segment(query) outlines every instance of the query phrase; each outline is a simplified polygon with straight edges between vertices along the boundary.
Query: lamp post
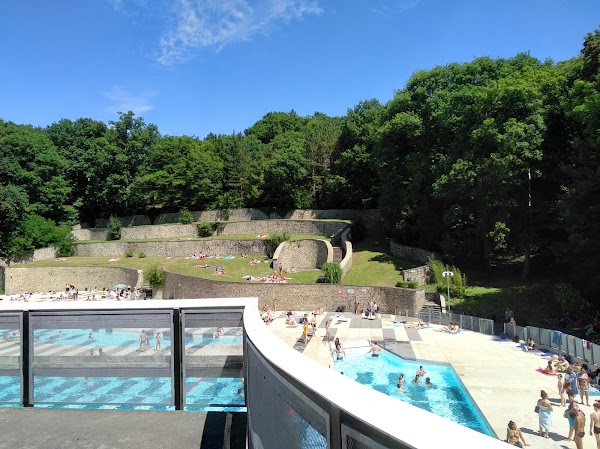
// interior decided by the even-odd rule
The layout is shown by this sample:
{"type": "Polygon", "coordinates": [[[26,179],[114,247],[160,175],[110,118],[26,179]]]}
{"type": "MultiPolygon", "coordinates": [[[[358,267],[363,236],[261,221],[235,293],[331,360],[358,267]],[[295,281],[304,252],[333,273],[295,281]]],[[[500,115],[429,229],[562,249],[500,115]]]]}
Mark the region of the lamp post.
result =
{"type": "Polygon", "coordinates": [[[447,282],[447,289],[448,309],[448,314],[450,315],[451,310],[450,301],[450,290],[449,292],[450,277],[453,277],[454,275],[455,274],[451,271],[444,271],[442,274],[442,276],[446,278],[447,282]]]}

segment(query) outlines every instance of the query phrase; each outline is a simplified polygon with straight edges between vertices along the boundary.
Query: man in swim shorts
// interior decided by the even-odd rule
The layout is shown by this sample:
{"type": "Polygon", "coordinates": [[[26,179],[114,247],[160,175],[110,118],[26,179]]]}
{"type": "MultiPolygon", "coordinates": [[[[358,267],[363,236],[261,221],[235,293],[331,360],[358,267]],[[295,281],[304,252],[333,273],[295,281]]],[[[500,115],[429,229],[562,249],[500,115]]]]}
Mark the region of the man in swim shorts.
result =
{"type": "Polygon", "coordinates": [[[370,355],[373,357],[379,357],[380,351],[381,350],[377,342],[373,342],[371,345],[371,349],[367,352],[372,354],[370,355]]]}
{"type": "Polygon", "coordinates": [[[576,413],[575,420],[575,431],[574,438],[577,449],[583,449],[583,444],[582,439],[585,435],[585,423],[586,419],[585,415],[582,410],[580,410],[576,402],[573,402],[572,406],[572,410],[576,413]]]}
{"type": "Polygon", "coordinates": [[[590,435],[594,436],[596,441],[597,449],[600,449],[600,403],[596,402],[593,406],[595,411],[590,414],[590,431],[589,429],[590,435]]]}

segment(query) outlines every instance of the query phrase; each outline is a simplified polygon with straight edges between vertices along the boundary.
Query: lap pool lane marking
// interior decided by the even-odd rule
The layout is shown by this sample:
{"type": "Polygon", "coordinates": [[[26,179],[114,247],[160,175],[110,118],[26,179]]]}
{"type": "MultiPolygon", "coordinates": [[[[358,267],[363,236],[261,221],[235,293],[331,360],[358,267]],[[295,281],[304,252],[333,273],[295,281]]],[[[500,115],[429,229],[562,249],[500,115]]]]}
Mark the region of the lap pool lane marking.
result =
{"type": "Polygon", "coordinates": [[[193,384],[186,390],[186,394],[188,393],[198,385],[204,380],[205,380],[205,377],[201,378],[193,384]]]}

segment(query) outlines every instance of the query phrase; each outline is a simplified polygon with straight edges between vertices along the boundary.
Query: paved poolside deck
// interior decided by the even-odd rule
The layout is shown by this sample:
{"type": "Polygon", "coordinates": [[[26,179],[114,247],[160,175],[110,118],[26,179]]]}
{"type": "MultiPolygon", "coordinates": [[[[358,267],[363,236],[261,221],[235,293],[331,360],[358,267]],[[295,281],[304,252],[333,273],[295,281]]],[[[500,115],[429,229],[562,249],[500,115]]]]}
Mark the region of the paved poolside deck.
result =
{"type": "MultiPolygon", "coordinates": [[[[385,314],[379,320],[367,320],[351,313],[327,313],[317,316],[318,329],[317,335],[311,338],[308,344],[302,343],[302,326],[294,327],[285,325],[285,316],[281,315],[269,324],[269,328],[278,336],[299,351],[327,366],[332,366],[333,362],[325,338],[325,322],[328,317],[333,317],[331,328],[331,339],[338,337],[344,346],[368,345],[369,340],[378,341],[381,346],[407,358],[450,363],[456,371],[497,435],[504,440],[508,421],[513,420],[518,424],[531,448],[560,449],[576,447],[574,441],[562,441],[568,434],[568,422],[562,415],[564,410],[559,404],[557,389],[557,377],[539,374],[535,369],[545,366],[547,361],[541,357],[541,352],[526,352],[510,341],[499,341],[496,337],[469,331],[463,331],[456,335],[438,332],[431,328],[422,330],[410,329],[400,326],[391,326],[395,316],[385,314]],[[538,416],[533,410],[542,389],[546,391],[555,405],[553,415],[553,427],[548,440],[538,435],[538,416]]],[[[582,409],[586,415],[586,435],[583,439],[583,448],[596,449],[595,439],[589,435],[589,415],[594,409],[583,405],[582,409]]],[[[600,396],[590,397],[591,404],[600,396]]]]}

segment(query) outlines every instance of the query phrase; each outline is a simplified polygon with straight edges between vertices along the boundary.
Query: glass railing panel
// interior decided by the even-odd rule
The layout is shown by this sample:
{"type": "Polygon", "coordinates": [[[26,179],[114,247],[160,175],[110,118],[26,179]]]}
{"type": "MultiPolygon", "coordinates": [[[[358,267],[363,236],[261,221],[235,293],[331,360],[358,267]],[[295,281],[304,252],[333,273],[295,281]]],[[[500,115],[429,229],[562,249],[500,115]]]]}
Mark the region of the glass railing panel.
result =
{"type": "Polygon", "coordinates": [[[171,339],[173,331],[173,318],[171,310],[157,311],[119,312],[115,311],[91,312],[30,312],[30,403],[35,405],[78,406],[174,407],[173,367],[171,339]]]}
{"type": "Polygon", "coordinates": [[[329,422],[329,417],[328,413],[302,393],[270,366],[249,341],[247,346],[248,394],[248,415],[249,447],[253,449],[264,448],[300,448],[323,449],[328,448],[329,422]]]}
{"type": "Polygon", "coordinates": [[[243,382],[244,352],[243,309],[206,309],[204,310],[182,310],[183,346],[184,368],[183,373],[184,383],[183,388],[184,408],[211,411],[245,411],[244,386],[243,382]]]}
{"type": "Polygon", "coordinates": [[[7,314],[0,314],[0,404],[6,405],[22,403],[22,366],[21,362],[22,346],[22,322],[20,314],[7,314]]]}

